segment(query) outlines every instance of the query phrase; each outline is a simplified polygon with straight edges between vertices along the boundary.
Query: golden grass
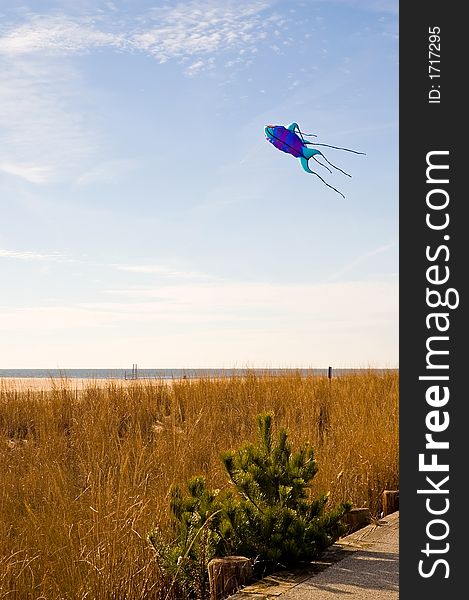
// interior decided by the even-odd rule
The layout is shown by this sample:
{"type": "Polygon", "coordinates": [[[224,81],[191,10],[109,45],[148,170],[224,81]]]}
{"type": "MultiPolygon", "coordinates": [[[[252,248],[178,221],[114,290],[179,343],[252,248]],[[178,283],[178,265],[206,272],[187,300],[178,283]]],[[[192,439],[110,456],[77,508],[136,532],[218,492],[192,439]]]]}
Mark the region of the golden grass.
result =
{"type": "Polygon", "coordinates": [[[271,377],[250,375],[244,378],[185,380],[168,384],[156,381],[137,381],[125,386],[110,382],[103,387],[91,384],[79,392],[62,380],[49,391],[17,390],[3,384],[0,397],[0,599],[35,600],[139,600],[165,597],[167,588],[145,535],[157,524],[164,530],[168,528],[168,491],[173,482],[184,486],[191,476],[202,473],[211,487],[224,488],[228,482],[219,457],[220,452],[257,439],[256,415],[269,409],[275,413],[275,425],[286,427],[294,447],[308,439],[316,450],[319,471],[314,480],[312,492],[331,491],[330,504],[349,499],[357,506],[369,506],[375,515],[379,514],[382,490],[398,488],[398,373],[367,372],[332,379],[294,374],[271,377]]]}

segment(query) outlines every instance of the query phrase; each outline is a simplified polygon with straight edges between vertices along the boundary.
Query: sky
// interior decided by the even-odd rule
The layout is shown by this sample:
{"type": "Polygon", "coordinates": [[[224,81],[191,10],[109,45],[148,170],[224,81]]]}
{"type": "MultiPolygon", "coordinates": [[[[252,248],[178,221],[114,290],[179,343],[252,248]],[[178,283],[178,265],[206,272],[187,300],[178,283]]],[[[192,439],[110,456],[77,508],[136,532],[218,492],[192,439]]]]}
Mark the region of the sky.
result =
{"type": "Polygon", "coordinates": [[[128,368],[136,362],[140,368],[398,367],[398,0],[191,0],[184,2],[137,0],[64,0],[2,1],[0,18],[0,368],[128,368]],[[304,132],[318,135],[312,141],[363,151],[364,155],[318,146],[329,160],[351,176],[310,163],[322,178],[343,193],[346,199],[303,170],[297,158],[276,150],[264,137],[266,124],[288,125],[294,121],[304,132]]]}

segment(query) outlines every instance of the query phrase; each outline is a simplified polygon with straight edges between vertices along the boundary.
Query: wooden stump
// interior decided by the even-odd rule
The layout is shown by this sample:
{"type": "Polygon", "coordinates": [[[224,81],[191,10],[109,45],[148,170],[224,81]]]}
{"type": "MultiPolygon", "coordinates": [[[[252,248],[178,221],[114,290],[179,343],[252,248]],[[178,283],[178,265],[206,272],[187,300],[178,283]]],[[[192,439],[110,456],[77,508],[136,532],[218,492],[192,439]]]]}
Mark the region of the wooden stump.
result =
{"type": "Polygon", "coordinates": [[[383,516],[390,514],[399,510],[399,490],[384,490],[382,496],[382,500],[383,516]]]}
{"type": "Polygon", "coordinates": [[[371,513],[369,508],[353,508],[347,513],[342,517],[342,522],[348,527],[347,532],[348,534],[353,532],[371,523],[371,513]]]}
{"type": "Polygon", "coordinates": [[[240,556],[230,556],[222,558],[215,558],[210,561],[208,565],[208,571],[210,587],[210,596],[211,600],[221,600],[229,596],[234,593],[249,582],[253,574],[252,563],[250,559],[240,556]]]}

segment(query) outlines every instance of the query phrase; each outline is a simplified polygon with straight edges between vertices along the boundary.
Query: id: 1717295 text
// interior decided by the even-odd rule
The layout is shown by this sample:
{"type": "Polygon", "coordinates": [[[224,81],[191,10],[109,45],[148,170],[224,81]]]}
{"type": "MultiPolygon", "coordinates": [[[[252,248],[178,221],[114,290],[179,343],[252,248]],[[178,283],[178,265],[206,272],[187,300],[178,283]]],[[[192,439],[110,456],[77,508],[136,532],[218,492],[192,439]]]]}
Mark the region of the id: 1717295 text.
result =
{"type": "Polygon", "coordinates": [[[441,100],[441,94],[440,85],[437,83],[440,78],[440,57],[441,59],[440,50],[440,27],[435,26],[433,27],[429,27],[428,32],[428,75],[432,83],[428,93],[428,102],[432,104],[439,104],[441,100]]]}

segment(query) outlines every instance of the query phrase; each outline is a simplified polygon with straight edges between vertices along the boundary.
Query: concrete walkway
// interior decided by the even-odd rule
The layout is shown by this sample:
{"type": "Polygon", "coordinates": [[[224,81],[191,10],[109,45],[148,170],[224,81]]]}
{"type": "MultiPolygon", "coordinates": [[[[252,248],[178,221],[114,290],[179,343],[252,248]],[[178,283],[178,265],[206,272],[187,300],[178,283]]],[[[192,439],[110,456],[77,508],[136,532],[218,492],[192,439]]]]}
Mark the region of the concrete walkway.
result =
{"type": "Polygon", "coordinates": [[[399,511],[383,518],[378,524],[369,525],[346,537],[342,538],[327,550],[321,560],[313,563],[306,569],[273,575],[231,596],[229,600],[261,600],[275,598],[282,600],[329,600],[346,597],[355,600],[397,600],[399,596],[399,511]]]}

